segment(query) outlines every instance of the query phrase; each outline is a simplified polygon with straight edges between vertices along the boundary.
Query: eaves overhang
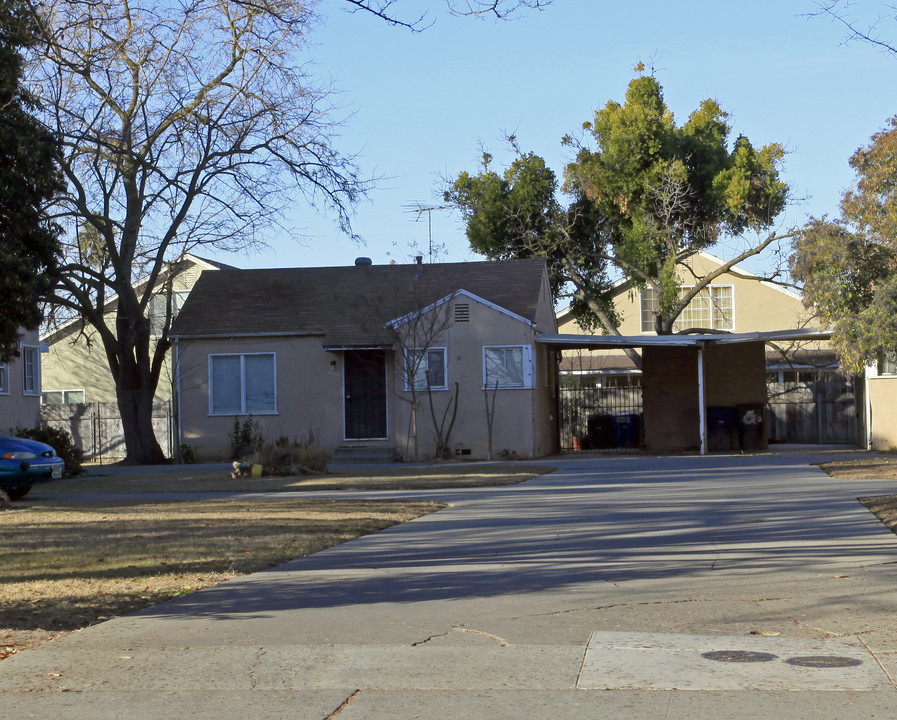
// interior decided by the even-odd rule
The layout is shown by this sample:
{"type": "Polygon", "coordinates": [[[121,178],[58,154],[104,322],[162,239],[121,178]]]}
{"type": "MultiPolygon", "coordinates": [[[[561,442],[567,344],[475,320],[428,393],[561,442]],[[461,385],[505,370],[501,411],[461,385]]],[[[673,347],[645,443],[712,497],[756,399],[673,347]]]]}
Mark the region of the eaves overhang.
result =
{"type": "Polygon", "coordinates": [[[832,330],[804,329],[739,333],[619,336],[609,335],[551,334],[536,334],[535,341],[540,344],[559,349],[619,349],[653,347],[695,347],[713,344],[730,344],[756,342],[770,343],[804,341],[822,341],[830,339],[832,330]]]}

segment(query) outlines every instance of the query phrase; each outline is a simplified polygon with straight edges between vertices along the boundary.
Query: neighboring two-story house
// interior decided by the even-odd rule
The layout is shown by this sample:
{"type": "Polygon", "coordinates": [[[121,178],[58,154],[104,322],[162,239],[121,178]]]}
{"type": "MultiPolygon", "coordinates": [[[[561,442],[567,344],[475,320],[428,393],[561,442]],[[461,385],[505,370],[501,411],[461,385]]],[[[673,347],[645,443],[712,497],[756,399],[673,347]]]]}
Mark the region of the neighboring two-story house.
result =
{"type": "MultiPolygon", "coordinates": [[[[856,442],[860,431],[855,390],[856,379],[838,371],[837,357],[825,341],[790,341],[766,342],[767,388],[767,435],[771,441],[794,442],[856,442]]],[[[814,324],[799,295],[789,289],[761,279],[740,267],[721,275],[691,301],[674,324],[674,333],[697,328],[712,334],[774,333],[799,329],[814,324]]],[[[561,364],[563,409],[574,414],[566,419],[566,425],[575,428],[584,422],[582,418],[598,414],[637,419],[641,412],[642,369],[620,350],[565,350],[561,364]]],[[[620,334],[629,338],[654,338],[657,299],[652,289],[639,289],[624,281],[617,285],[615,306],[620,317],[620,334]]],[[[691,256],[680,274],[683,293],[694,287],[694,278],[702,278],[722,267],[723,260],[701,251],[691,256]]],[[[558,314],[560,334],[583,334],[568,311],[558,314]]],[[[605,445],[638,445],[639,436],[635,430],[621,438],[607,431],[605,445]]],[[[562,434],[562,445],[572,447],[575,437],[562,434]]]]}
{"type": "MultiPolygon", "coordinates": [[[[49,404],[116,402],[115,386],[102,343],[92,327],[75,318],[45,333],[40,339],[49,346],[43,365],[43,403],[49,404]]],[[[172,301],[173,312],[176,316],[193,286],[204,271],[231,267],[216,262],[188,254],[179,262],[173,284],[172,301]]],[[[166,298],[160,293],[149,302],[148,316],[153,327],[160,327],[164,321],[166,298]]],[[[163,371],[156,396],[160,401],[171,398],[171,373],[169,361],[163,371]]],[[[108,324],[113,325],[115,320],[116,299],[111,297],[108,302],[108,324]]],[[[144,284],[138,282],[138,289],[142,291],[144,284]]]]}
{"type": "MultiPolygon", "coordinates": [[[[75,318],[46,332],[41,339],[48,351],[44,356],[42,375],[43,385],[41,415],[44,421],[69,432],[89,460],[114,461],[124,456],[125,451],[114,381],[102,343],[94,328],[75,318]]],[[[188,254],[172,265],[172,307],[175,317],[199,277],[206,271],[233,268],[217,262],[188,254]]],[[[153,423],[158,441],[167,454],[175,453],[172,438],[173,417],[170,407],[172,392],[171,358],[169,352],[162,369],[156,394],[153,423]]],[[[162,276],[157,283],[159,291],[149,302],[148,313],[152,327],[162,329],[165,317],[167,300],[163,288],[168,276],[162,276]]],[[[107,298],[107,321],[111,326],[115,321],[116,297],[107,298]]],[[[146,281],[137,282],[138,291],[145,289],[146,281]]]]}

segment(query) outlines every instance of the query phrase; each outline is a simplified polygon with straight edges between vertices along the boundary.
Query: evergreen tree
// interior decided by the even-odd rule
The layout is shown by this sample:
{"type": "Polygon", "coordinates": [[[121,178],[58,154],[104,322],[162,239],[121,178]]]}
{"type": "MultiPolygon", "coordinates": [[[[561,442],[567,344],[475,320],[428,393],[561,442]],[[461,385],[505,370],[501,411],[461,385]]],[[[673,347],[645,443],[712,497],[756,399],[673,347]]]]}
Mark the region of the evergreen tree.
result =
{"type": "Polygon", "coordinates": [[[27,3],[22,0],[0,0],[0,269],[0,362],[18,354],[18,342],[22,328],[35,329],[41,321],[40,302],[47,294],[57,273],[59,258],[58,229],[44,214],[43,207],[62,187],[58,165],[59,147],[55,136],[33,116],[34,102],[21,86],[22,70],[21,49],[36,41],[36,29],[27,3]]]}

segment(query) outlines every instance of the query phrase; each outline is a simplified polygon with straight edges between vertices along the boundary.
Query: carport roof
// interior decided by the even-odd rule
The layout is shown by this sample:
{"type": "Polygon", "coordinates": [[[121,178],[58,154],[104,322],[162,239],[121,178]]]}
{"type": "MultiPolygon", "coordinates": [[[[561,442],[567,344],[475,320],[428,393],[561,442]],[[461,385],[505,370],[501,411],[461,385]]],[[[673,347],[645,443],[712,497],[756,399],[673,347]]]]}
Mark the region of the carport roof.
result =
{"type": "Polygon", "coordinates": [[[809,328],[789,330],[742,333],[668,335],[650,335],[628,336],[561,334],[537,334],[535,342],[559,349],[577,349],[600,348],[608,349],[635,348],[654,346],[696,347],[711,344],[729,344],[761,341],[767,343],[795,341],[817,341],[828,340],[832,334],[831,330],[821,330],[809,328]]]}

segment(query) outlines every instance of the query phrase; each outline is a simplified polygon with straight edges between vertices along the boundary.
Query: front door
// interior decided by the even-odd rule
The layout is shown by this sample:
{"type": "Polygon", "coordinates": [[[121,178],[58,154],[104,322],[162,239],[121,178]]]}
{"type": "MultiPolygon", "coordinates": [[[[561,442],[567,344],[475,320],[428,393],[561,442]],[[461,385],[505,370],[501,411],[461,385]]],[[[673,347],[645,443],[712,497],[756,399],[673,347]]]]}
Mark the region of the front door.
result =
{"type": "Polygon", "coordinates": [[[347,351],[344,356],[345,424],[345,439],[382,439],[387,437],[387,406],[386,365],[385,352],[378,350],[368,351],[347,351]]]}

